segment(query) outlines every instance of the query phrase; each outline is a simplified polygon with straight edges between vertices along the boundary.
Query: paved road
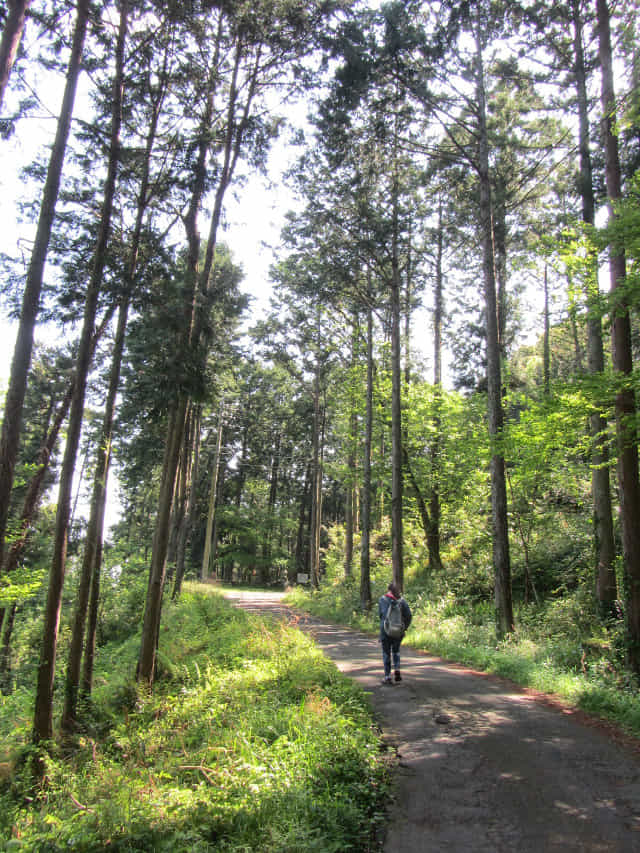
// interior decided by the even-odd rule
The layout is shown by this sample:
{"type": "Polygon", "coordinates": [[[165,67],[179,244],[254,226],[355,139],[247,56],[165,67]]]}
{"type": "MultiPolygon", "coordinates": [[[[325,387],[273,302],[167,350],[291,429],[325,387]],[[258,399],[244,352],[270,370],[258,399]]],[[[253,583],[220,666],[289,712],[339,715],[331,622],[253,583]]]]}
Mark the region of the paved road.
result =
{"type": "MultiPolygon", "coordinates": [[[[369,694],[387,739],[396,747],[399,759],[396,797],[392,805],[384,853],[571,853],[640,853],[640,749],[635,741],[613,738],[605,728],[587,723],[581,716],[504,681],[490,678],[402,646],[403,683],[389,687],[380,685],[381,661],[379,642],[367,635],[297,615],[299,625],[312,633],[318,643],[344,673],[357,680],[369,694]]],[[[292,614],[283,607],[280,593],[230,593],[238,605],[283,617],[292,614]]]]}

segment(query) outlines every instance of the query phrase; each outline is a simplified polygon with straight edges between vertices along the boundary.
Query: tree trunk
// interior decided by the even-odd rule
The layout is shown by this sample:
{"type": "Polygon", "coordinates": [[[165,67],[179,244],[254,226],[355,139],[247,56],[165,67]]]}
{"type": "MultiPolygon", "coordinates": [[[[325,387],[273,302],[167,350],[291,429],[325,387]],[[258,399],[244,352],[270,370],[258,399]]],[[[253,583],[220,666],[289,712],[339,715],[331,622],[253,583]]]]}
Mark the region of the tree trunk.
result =
{"type": "Polygon", "coordinates": [[[202,579],[207,580],[210,576],[211,571],[210,560],[213,527],[215,512],[217,492],[217,488],[222,440],[223,428],[223,418],[224,406],[221,405],[218,417],[218,426],[213,467],[212,469],[210,490],[208,511],[202,567],[202,579]]]}
{"type": "Polygon", "coordinates": [[[551,375],[550,323],[549,298],[548,273],[548,266],[545,261],[543,283],[544,295],[544,327],[543,350],[543,385],[545,395],[550,396],[551,390],[551,375]]]}
{"type": "MultiPolygon", "coordinates": [[[[154,534],[148,588],[143,620],[143,629],[137,669],[137,679],[152,687],[155,674],[156,655],[166,571],[169,526],[175,485],[189,402],[187,395],[180,389],[171,407],[168,423],[158,499],[158,509],[154,534]]],[[[192,192],[184,223],[187,242],[187,252],[183,306],[183,344],[186,352],[190,350],[199,337],[195,326],[197,315],[196,307],[199,302],[197,294],[200,236],[198,228],[198,216],[205,191],[207,175],[207,160],[210,144],[210,136],[218,69],[214,59],[209,73],[204,114],[200,123],[192,192]]],[[[216,50],[219,50],[221,32],[219,28],[216,50]]]]}
{"type": "Polygon", "coordinates": [[[146,683],[150,688],[153,684],[155,674],[156,656],[166,572],[166,559],[171,511],[173,500],[175,481],[182,444],[188,404],[187,395],[181,394],[170,415],[164,453],[158,503],[158,510],[153,540],[152,553],[137,672],[137,680],[146,683]]]}
{"type": "Polygon", "coordinates": [[[0,107],[2,106],[11,71],[16,58],[25,23],[27,13],[31,4],[32,0],[8,0],[8,13],[0,43],[0,107]]]}
{"type": "Polygon", "coordinates": [[[179,533],[177,546],[175,582],[172,596],[174,600],[179,597],[185,572],[187,544],[193,527],[193,518],[200,461],[201,408],[199,405],[194,413],[192,433],[193,451],[193,462],[191,466],[188,488],[188,498],[186,512],[179,533]]]}
{"type": "MultiPolygon", "coordinates": [[[[12,543],[2,567],[2,573],[12,574],[19,564],[25,549],[29,533],[32,527],[42,493],[44,479],[49,468],[50,461],[62,425],[67,415],[73,394],[73,382],[71,382],[68,390],[59,407],[39,455],[38,468],[31,480],[22,507],[19,535],[12,543]]],[[[0,682],[3,692],[8,692],[11,680],[10,669],[10,657],[11,639],[16,608],[14,604],[10,610],[10,614],[2,623],[3,628],[2,651],[0,655],[0,682]]]]}
{"type": "Polygon", "coordinates": [[[492,204],[493,262],[496,291],[497,328],[499,352],[501,361],[506,360],[507,350],[506,340],[507,334],[507,222],[504,201],[505,188],[503,180],[497,180],[495,190],[495,195],[492,195],[492,204]]]}
{"type": "MultiPolygon", "coordinates": [[[[618,447],[618,467],[624,570],[625,569],[627,637],[629,662],[636,675],[640,675],[640,524],[640,481],[638,467],[636,404],[632,381],[633,370],[629,297],[625,293],[626,267],[624,251],[613,245],[609,246],[609,260],[613,310],[612,327],[612,351],[617,391],[615,400],[618,447]]],[[[615,221],[614,203],[621,198],[621,177],[617,138],[614,132],[615,122],[615,96],[613,78],[609,14],[606,0],[597,0],[599,54],[602,73],[602,88],[603,132],[605,152],[605,168],[610,221],[615,221]]]]}
{"type": "Polygon", "coordinates": [[[9,695],[12,689],[11,641],[17,606],[15,602],[8,607],[4,609],[4,616],[1,623],[2,629],[2,637],[0,653],[0,692],[4,695],[9,695]]]}
{"type": "MultiPolygon", "coordinates": [[[[257,82],[258,58],[249,84],[243,114],[239,119],[236,114],[238,99],[237,78],[243,53],[241,36],[238,35],[234,65],[227,98],[226,126],[222,154],[223,161],[218,176],[204,264],[198,276],[200,238],[197,227],[197,220],[206,186],[206,162],[211,140],[211,124],[213,116],[213,97],[218,78],[217,58],[211,64],[205,113],[201,122],[194,176],[194,187],[185,222],[188,243],[185,309],[185,329],[189,330],[187,345],[188,349],[199,348],[204,318],[200,307],[207,302],[212,287],[216,241],[224,196],[231,181],[240,151],[257,82]]],[[[154,628],[154,638],[143,635],[138,668],[138,679],[152,686],[154,674],[157,638],[159,634],[161,604],[166,574],[167,534],[156,527],[148,599],[145,607],[144,630],[154,628]]],[[[179,456],[179,449],[185,424],[188,401],[182,394],[171,416],[163,468],[157,525],[168,525],[179,456]]],[[[222,33],[221,22],[216,47],[216,55],[219,50],[222,33]]],[[[260,56],[259,46],[255,53],[260,56]]]]}
{"type": "Polygon", "coordinates": [[[5,541],[10,499],[18,450],[25,394],[33,347],[34,333],[39,306],[44,270],[61,178],[63,163],[71,122],[89,13],[89,0],[79,0],[71,53],[67,73],[64,95],[44,188],[35,240],[28,269],[8,388],[5,400],[4,413],[0,443],[0,563],[4,554],[5,541]]]}
{"type": "MultiPolygon", "coordinates": [[[[295,565],[296,573],[306,573],[308,566],[308,562],[307,555],[305,551],[305,531],[307,527],[307,512],[310,502],[311,485],[312,475],[312,465],[310,461],[305,472],[305,477],[302,494],[300,498],[300,503],[297,532],[295,551],[295,565]]],[[[292,582],[297,578],[289,578],[292,582]]]]}
{"type": "Polygon", "coordinates": [[[269,493],[267,508],[266,527],[263,551],[263,582],[268,583],[271,578],[272,548],[273,530],[273,523],[278,491],[278,485],[280,458],[281,434],[277,432],[272,458],[269,493]]]}
{"type": "Polygon", "coordinates": [[[357,431],[357,413],[353,388],[354,380],[354,374],[357,358],[358,321],[357,312],[354,312],[350,362],[351,372],[351,378],[349,388],[349,403],[350,409],[347,460],[345,526],[345,554],[344,569],[346,579],[353,574],[353,563],[356,492],[356,461],[357,431]]]}
{"type": "Polygon", "coordinates": [[[310,528],[310,569],[312,586],[317,589],[320,581],[320,552],[319,548],[320,540],[320,506],[322,490],[322,474],[320,460],[320,365],[316,364],[313,389],[313,426],[312,449],[312,482],[310,528]]]}
{"type": "Polygon", "coordinates": [[[362,476],[361,544],[360,561],[361,574],[360,581],[360,605],[363,611],[371,610],[372,601],[370,575],[370,538],[372,494],[371,462],[372,448],[373,392],[373,325],[371,275],[368,271],[367,276],[367,294],[368,298],[367,313],[367,349],[366,362],[367,366],[365,427],[363,457],[362,476]]]}
{"type": "Polygon", "coordinates": [[[90,618],[84,654],[92,658],[90,666],[85,666],[85,676],[80,687],[83,643],[88,612],[93,613],[93,605],[89,607],[91,598],[95,595],[95,610],[97,616],[97,611],[108,480],[111,456],[111,446],[117,394],[120,379],[129,304],[128,293],[120,307],[114,345],[101,436],[96,463],[90,513],[83,556],[83,560],[67,668],[65,702],[62,720],[62,727],[69,731],[74,727],[77,716],[77,697],[80,690],[86,699],[91,692],[96,623],[90,618]],[[85,678],[90,671],[91,677],[85,678]]]}
{"type": "MultiPolygon", "coordinates": [[[[92,572],[86,634],[80,691],[86,698],[92,693],[102,563],[104,516],[107,493],[107,483],[110,464],[110,453],[106,452],[111,447],[111,443],[117,393],[124,350],[129,304],[134,285],[134,280],[138,265],[141,237],[145,214],[150,201],[149,187],[150,183],[151,157],[156,138],[161,105],[166,92],[163,80],[157,91],[146,141],[142,175],[137,198],[136,216],[127,263],[125,296],[120,304],[109,383],[109,388],[105,409],[101,450],[96,469],[96,484],[103,481],[103,485],[97,487],[100,495],[96,507],[95,544],[90,544],[88,535],[86,547],[93,549],[92,572]]],[[[167,56],[165,52],[165,72],[167,56]]]]}
{"type": "Polygon", "coordinates": [[[442,456],[441,457],[442,431],[442,332],[444,308],[443,283],[443,238],[442,203],[439,199],[434,308],[434,388],[435,392],[434,405],[434,435],[430,450],[431,470],[431,491],[429,503],[429,530],[427,534],[427,544],[429,556],[429,567],[431,571],[440,571],[442,567],[440,548],[440,519],[441,515],[440,496],[442,456]]]}
{"type": "Polygon", "coordinates": [[[493,251],[488,139],[486,121],[486,101],[481,36],[478,30],[476,36],[476,83],[479,141],[478,160],[480,233],[482,242],[486,324],[489,435],[493,446],[490,466],[491,490],[493,556],[495,579],[495,597],[497,633],[500,638],[514,630],[508,527],[505,462],[500,445],[503,427],[502,388],[494,261],[493,251]]]}
{"type": "Polygon", "coordinates": [[[402,410],[401,405],[402,393],[401,336],[401,297],[400,293],[401,281],[399,262],[399,195],[397,153],[398,148],[397,125],[398,120],[396,114],[394,129],[394,154],[392,196],[393,214],[391,267],[392,265],[390,306],[391,310],[391,348],[392,394],[391,410],[392,414],[392,480],[391,513],[392,561],[393,580],[399,590],[403,590],[404,582],[403,549],[403,486],[402,455],[402,410]]]}
{"type": "MultiPolygon", "coordinates": [[[[20,532],[12,543],[1,568],[3,574],[13,572],[18,566],[25,550],[29,534],[32,529],[42,495],[44,482],[62,425],[68,414],[74,392],[74,379],[72,378],[46,435],[38,457],[37,468],[29,484],[24,500],[20,518],[20,532]]],[[[10,666],[10,645],[15,613],[15,606],[12,617],[2,622],[3,628],[3,651],[0,655],[0,683],[5,677],[5,665],[10,666]]],[[[101,325],[95,334],[92,346],[93,351],[112,315],[108,311],[101,325]]],[[[7,678],[10,682],[10,673],[7,678]]]]}
{"type": "MultiPolygon", "coordinates": [[[[601,615],[610,619],[615,613],[615,604],[618,596],[615,568],[615,545],[610,482],[607,420],[596,410],[590,416],[590,432],[592,440],[592,482],[596,595],[601,615]]],[[[583,44],[583,29],[580,8],[580,0],[573,0],[575,70],[578,101],[580,164],[580,186],[583,222],[594,225],[594,203],[592,169],[589,140],[589,116],[583,44]]],[[[597,257],[591,256],[590,261],[590,278],[587,299],[587,344],[589,373],[594,376],[604,376],[604,352],[602,336],[602,308],[598,284],[597,257]]]]}
{"type": "MultiPolygon", "coordinates": [[[[227,465],[219,465],[219,472],[216,490],[216,510],[214,513],[212,534],[211,537],[211,554],[210,561],[215,570],[218,557],[219,533],[219,514],[217,510],[224,495],[225,479],[227,471],[227,465]]],[[[220,572],[216,571],[214,576],[219,576],[220,572]]]]}
{"type": "MultiPolygon", "coordinates": [[[[109,238],[117,172],[120,153],[120,131],[122,111],[124,48],[127,22],[127,2],[123,0],[116,56],[116,70],[113,88],[112,121],[108,166],[99,229],[90,278],[86,293],[83,323],[76,361],[74,391],[70,411],[65,451],[61,471],[52,562],[50,571],[41,656],[39,664],[34,717],[34,742],[49,740],[52,735],[52,709],[57,639],[66,562],[71,490],[82,424],[86,385],[91,363],[93,333],[109,238]]],[[[84,576],[78,595],[79,604],[86,615],[89,577],[84,576]]],[[[83,624],[77,651],[81,654],[83,624]]],[[[78,674],[80,662],[78,657],[77,666],[78,674]]],[[[74,687],[77,693],[77,677],[74,687]]]]}

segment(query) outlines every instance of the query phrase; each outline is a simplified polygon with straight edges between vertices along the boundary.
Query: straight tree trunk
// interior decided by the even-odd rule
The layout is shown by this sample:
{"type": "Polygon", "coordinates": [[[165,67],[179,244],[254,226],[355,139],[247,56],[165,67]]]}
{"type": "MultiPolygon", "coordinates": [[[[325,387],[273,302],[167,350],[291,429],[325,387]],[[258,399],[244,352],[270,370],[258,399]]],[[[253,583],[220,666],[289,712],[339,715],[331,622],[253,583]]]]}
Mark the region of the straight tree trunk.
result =
{"type": "Polygon", "coordinates": [[[202,579],[206,580],[210,577],[211,571],[210,559],[211,553],[212,536],[216,503],[218,477],[219,471],[223,429],[223,406],[220,407],[214,461],[211,476],[211,480],[208,511],[202,567],[202,579]]]}
{"type": "MultiPolygon", "coordinates": [[[[194,188],[185,221],[188,244],[185,309],[185,329],[189,330],[187,345],[189,350],[199,347],[204,318],[200,306],[207,303],[213,286],[215,250],[224,197],[232,179],[248,122],[249,111],[256,90],[260,51],[256,47],[256,58],[249,84],[242,116],[237,116],[239,92],[237,82],[241,61],[244,53],[241,34],[237,36],[234,65],[228,93],[225,135],[222,151],[222,164],[219,171],[203,268],[198,275],[200,239],[197,227],[197,219],[206,188],[206,163],[211,140],[211,124],[213,116],[214,93],[218,79],[218,57],[222,33],[222,14],[216,45],[216,59],[212,62],[208,84],[207,104],[201,125],[194,179],[194,188]]],[[[179,456],[188,405],[188,398],[182,392],[171,414],[161,477],[161,486],[152,557],[149,588],[146,602],[137,678],[151,687],[153,683],[163,595],[166,575],[166,560],[168,540],[166,528],[169,524],[179,456]]]]}
{"type": "Polygon", "coordinates": [[[544,328],[543,351],[543,382],[544,392],[548,397],[551,392],[551,372],[550,368],[551,360],[550,337],[550,321],[549,298],[548,271],[548,266],[545,261],[543,282],[544,296],[544,328]]]}
{"type": "Polygon", "coordinates": [[[105,409],[102,438],[95,476],[94,491],[96,498],[95,514],[96,518],[94,542],[88,535],[85,547],[93,552],[91,581],[80,691],[82,696],[89,697],[92,693],[102,564],[104,517],[110,461],[110,451],[117,393],[124,350],[129,307],[138,265],[142,230],[146,211],[150,202],[150,176],[152,152],[155,144],[161,107],[166,91],[165,83],[167,55],[165,51],[165,62],[161,82],[154,97],[152,113],[146,140],[142,174],[137,199],[136,216],[126,268],[126,292],[120,305],[109,382],[109,388],[105,409]]]}
{"type": "Polygon", "coordinates": [[[4,413],[0,443],[0,563],[3,558],[10,500],[19,443],[25,394],[33,347],[34,333],[39,308],[44,270],[51,234],[67,142],[70,129],[89,13],[89,0],[79,0],[63,99],[43,193],[35,240],[28,269],[8,388],[5,400],[4,413]]]}
{"type": "MultiPolygon", "coordinates": [[[[211,565],[215,568],[218,558],[219,532],[219,514],[217,510],[223,497],[227,470],[227,465],[220,464],[216,492],[216,510],[214,513],[213,526],[211,538],[211,565]]],[[[215,571],[216,577],[221,575],[221,571],[215,571]]]]}
{"type": "Polygon", "coordinates": [[[322,476],[320,460],[320,367],[317,363],[314,379],[313,392],[313,426],[312,449],[312,481],[310,531],[310,565],[311,581],[314,588],[319,588],[320,558],[319,546],[320,540],[320,506],[322,491],[322,476]]]}
{"type": "Polygon", "coordinates": [[[0,42],[0,107],[2,106],[11,71],[14,64],[24,28],[26,17],[32,0],[8,0],[8,13],[0,42]]]}
{"type": "Polygon", "coordinates": [[[312,464],[309,462],[306,469],[302,494],[300,498],[300,503],[297,532],[295,551],[295,559],[296,573],[306,573],[308,566],[308,559],[305,550],[305,544],[306,538],[305,533],[307,526],[307,512],[310,505],[310,500],[312,476],[312,464]]]}
{"type": "Polygon", "coordinates": [[[270,481],[267,509],[266,527],[263,551],[263,582],[268,583],[271,576],[272,547],[275,508],[277,499],[279,480],[281,435],[278,431],[276,437],[271,466],[270,481]]]}
{"type": "Polygon", "coordinates": [[[443,281],[443,238],[442,203],[441,198],[439,202],[434,305],[434,387],[435,391],[434,436],[430,450],[431,466],[431,491],[429,505],[429,530],[427,534],[427,544],[429,556],[429,567],[432,572],[442,570],[440,547],[440,523],[441,511],[440,500],[442,456],[441,452],[442,414],[442,332],[444,308],[443,281]]]}
{"type": "Polygon", "coordinates": [[[166,558],[175,482],[181,450],[188,406],[188,400],[185,394],[181,393],[170,414],[162,466],[162,471],[158,501],[158,510],[153,539],[150,572],[143,621],[142,633],[137,672],[137,680],[151,687],[155,677],[156,655],[160,624],[162,602],[166,573],[166,558]]]}
{"type": "Polygon", "coordinates": [[[346,487],[347,487],[345,514],[345,561],[344,565],[345,577],[350,577],[353,572],[353,562],[356,495],[356,453],[357,431],[357,414],[353,389],[353,374],[355,369],[358,332],[358,323],[357,312],[354,312],[353,329],[351,344],[351,377],[349,397],[350,412],[349,417],[349,426],[346,487]]]}
{"type": "MultiPolygon", "coordinates": [[[[175,485],[189,402],[187,395],[180,389],[170,409],[161,474],[156,521],[153,539],[149,580],[143,619],[143,626],[137,670],[137,680],[152,688],[155,674],[157,643],[159,634],[162,602],[166,573],[166,561],[168,545],[168,535],[175,485]]],[[[200,245],[200,236],[198,228],[198,216],[205,191],[207,175],[207,160],[210,143],[210,128],[213,116],[214,98],[218,71],[217,52],[209,73],[205,108],[200,125],[192,193],[184,222],[187,241],[187,252],[183,306],[183,332],[184,348],[187,353],[191,349],[195,336],[194,324],[200,245]]],[[[220,24],[216,49],[219,52],[221,32],[220,24]]]]}
{"type": "MultiPolygon", "coordinates": [[[[607,430],[607,421],[597,410],[590,415],[590,432],[592,440],[592,482],[596,594],[601,614],[604,618],[612,618],[618,596],[615,568],[615,544],[611,495],[607,430]]],[[[583,27],[579,0],[573,0],[573,8],[575,68],[579,119],[580,187],[583,221],[589,225],[595,224],[592,168],[589,140],[589,120],[586,75],[583,46],[583,27]]],[[[604,350],[602,336],[602,307],[598,283],[597,258],[592,256],[587,304],[587,357],[589,373],[593,376],[602,376],[604,372],[604,350]]]]}
{"type": "Polygon", "coordinates": [[[502,181],[498,181],[495,190],[495,195],[492,194],[492,220],[494,271],[496,290],[496,299],[498,342],[500,357],[503,362],[506,357],[507,305],[507,229],[506,212],[503,199],[496,201],[495,196],[499,195],[504,196],[505,188],[502,181]]]}
{"type": "Polygon", "coordinates": [[[200,458],[201,407],[198,406],[194,415],[193,436],[194,447],[193,452],[193,463],[191,467],[187,506],[184,520],[179,533],[176,560],[176,573],[172,599],[177,599],[180,594],[186,566],[186,548],[193,526],[193,519],[195,504],[196,490],[198,479],[200,458]]]}
{"type": "MultiPolygon", "coordinates": [[[[111,447],[111,441],[126,329],[129,300],[128,293],[120,308],[111,366],[105,411],[97,457],[89,519],[79,583],[65,682],[65,700],[62,718],[62,729],[69,732],[74,729],[77,719],[77,700],[79,691],[83,644],[91,585],[97,556],[101,551],[111,447]]],[[[113,89],[112,138],[112,157],[116,158],[113,176],[114,187],[119,147],[119,131],[123,92],[124,53],[127,28],[128,0],[121,0],[120,22],[116,52],[116,72],[113,89]]]]}
{"type": "Polygon", "coordinates": [[[486,120],[486,101],[481,36],[477,23],[476,42],[476,87],[479,130],[478,170],[480,202],[479,213],[483,256],[487,349],[488,407],[489,435],[493,446],[490,466],[493,552],[495,587],[496,623],[498,638],[503,637],[514,630],[508,527],[505,461],[500,445],[503,428],[502,389],[495,272],[493,249],[488,140],[486,120]]]}
{"type": "MultiPolygon", "coordinates": [[[[618,468],[623,552],[626,592],[626,613],[628,658],[634,672],[640,676],[640,523],[640,483],[638,460],[636,419],[637,415],[632,379],[633,368],[630,314],[628,297],[624,292],[626,273],[625,254],[612,244],[609,249],[609,262],[613,308],[612,329],[612,352],[617,389],[615,402],[618,449],[618,468]]],[[[609,11],[606,0],[597,0],[599,53],[602,76],[602,101],[606,183],[610,210],[610,221],[615,222],[614,204],[622,197],[621,176],[617,138],[614,132],[616,111],[613,77],[609,11]]]]}
{"type": "Polygon", "coordinates": [[[403,501],[402,406],[401,323],[401,280],[399,264],[399,184],[397,157],[398,143],[397,124],[398,120],[396,115],[394,131],[394,154],[392,195],[393,215],[392,227],[391,282],[391,296],[390,300],[391,316],[391,349],[392,395],[391,409],[392,417],[392,447],[391,451],[392,461],[391,528],[392,544],[392,565],[393,581],[402,592],[404,584],[403,546],[403,501]]]}
{"type": "Polygon", "coordinates": [[[33,733],[35,743],[51,739],[53,731],[52,715],[57,639],[65,571],[72,483],[82,424],[86,385],[91,362],[93,333],[109,238],[117,172],[120,153],[120,131],[122,111],[124,46],[127,13],[125,0],[122,5],[121,23],[118,38],[115,76],[113,90],[113,101],[109,158],[100,223],[90,278],[85,299],[83,323],[76,361],[74,391],[70,411],[65,451],[61,470],[52,561],[50,572],[40,661],[38,670],[33,733]]]}
{"type": "Polygon", "coordinates": [[[367,292],[368,300],[367,309],[366,406],[362,474],[363,483],[362,490],[361,514],[360,591],[360,605],[363,611],[370,611],[372,604],[370,573],[370,539],[372,495],[371,459],[372,451],[373,391],[373,323],[371,275],[368,270],[367,277],[367,292]]]}

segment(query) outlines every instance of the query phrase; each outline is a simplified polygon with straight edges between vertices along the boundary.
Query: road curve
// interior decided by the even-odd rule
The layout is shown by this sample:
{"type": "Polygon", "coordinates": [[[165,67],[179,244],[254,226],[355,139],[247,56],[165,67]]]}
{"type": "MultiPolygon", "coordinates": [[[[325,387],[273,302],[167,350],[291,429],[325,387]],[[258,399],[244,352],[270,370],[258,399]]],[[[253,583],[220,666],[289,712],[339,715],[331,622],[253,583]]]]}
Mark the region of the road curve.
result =
{"type": "Polygon", "coordinates": [[[381,661],[379,642],[369,636],[292,612],[283,606],[281,593],[246,591],[229,592],[228,597],[247,609],[271,613],[278,618],[294,618],[300,627],[312,633],[317,643],[344,673],[358,681],[369,694],[387,740],[395,746],[399,760],[395,795],[391,807],[384,853],[581,853],[640,853],[640,751],[638,743],[627,738],[613,738],[606,728],[590,724],[582,715],[501,679],[487,677],[403,646],[402,651],[403,683],[389,687],[380,685],[381,661]]]}

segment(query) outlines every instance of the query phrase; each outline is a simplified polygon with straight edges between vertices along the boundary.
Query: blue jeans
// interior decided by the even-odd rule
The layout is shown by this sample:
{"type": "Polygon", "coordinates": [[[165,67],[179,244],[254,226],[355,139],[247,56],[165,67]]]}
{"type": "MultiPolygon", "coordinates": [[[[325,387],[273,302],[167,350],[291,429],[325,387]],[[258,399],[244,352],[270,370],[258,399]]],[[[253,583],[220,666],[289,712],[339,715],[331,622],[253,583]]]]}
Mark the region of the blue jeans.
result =
{"type": "Polygon", "coordinates": [[[391,673],[391,664],[393,658],[393,666],[394,670],[399,671],[400,667],[400,655],[399,651],[402,638],[390,638],[383,631],[381,636],[382,654],[385,678],[390,677],[391,673]]]}

